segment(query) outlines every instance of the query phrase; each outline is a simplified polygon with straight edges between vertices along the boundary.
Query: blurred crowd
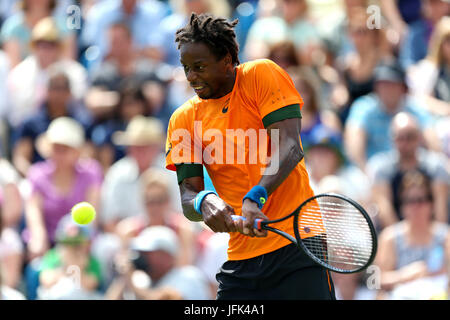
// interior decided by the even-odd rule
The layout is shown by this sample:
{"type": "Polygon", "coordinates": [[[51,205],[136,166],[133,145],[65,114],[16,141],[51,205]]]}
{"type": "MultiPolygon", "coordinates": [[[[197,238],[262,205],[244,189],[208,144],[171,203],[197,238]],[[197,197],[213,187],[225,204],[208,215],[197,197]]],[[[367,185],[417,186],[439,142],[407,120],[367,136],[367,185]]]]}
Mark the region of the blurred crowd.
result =
{"type": "Polygon", "coordinates": [[[165,133],[171,113],[194,94],[186,81],[174,40],[176,30],[187,22],[191,12],[212,14],[239,20],[236,30],[241,62],[262,58],[272,59],[289,73],[303,98],[301,138],[312,186],[316,193],[336,192],[349,196],[363,205],[375,223],[378,234],[378,253],[372,269],[356,275],[334,275],[338,299],[448,298],[450,242],[448,229],[450,202],[450,0],[103,0],[1,0],[0,9],[0,299],[214,299],[217,286],[215,274],[226,258],[228,234],[215,234],[202,223],[190,223],[182,214],[176,175],[164,168],[165,133]],[[72,205],[86,200],[96,207],[97,217],[93,223],[83,226],[75,224],[69,215],[72,205]]]}

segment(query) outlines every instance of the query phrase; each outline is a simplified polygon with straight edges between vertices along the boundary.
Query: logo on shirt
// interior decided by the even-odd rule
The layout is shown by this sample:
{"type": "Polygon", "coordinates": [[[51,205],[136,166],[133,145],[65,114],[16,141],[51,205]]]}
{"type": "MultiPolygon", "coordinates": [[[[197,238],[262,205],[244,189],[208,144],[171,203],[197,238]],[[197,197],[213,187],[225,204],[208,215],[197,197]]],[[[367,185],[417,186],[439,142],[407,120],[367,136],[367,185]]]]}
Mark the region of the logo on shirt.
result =
{"type": "Polygon", "coordinates": [[[224,107],[222,109],[222,113],[226,113],[228,111],[229,105],[229,99],[227,99],[227,101],[225,103],[224,107]]]}
{"type": "Polygon", "coordinates": [[[170,152],[172,148],[172,143],[170,143],[167,150],[166,154],[166,158],[167,156],[170,152]]]}

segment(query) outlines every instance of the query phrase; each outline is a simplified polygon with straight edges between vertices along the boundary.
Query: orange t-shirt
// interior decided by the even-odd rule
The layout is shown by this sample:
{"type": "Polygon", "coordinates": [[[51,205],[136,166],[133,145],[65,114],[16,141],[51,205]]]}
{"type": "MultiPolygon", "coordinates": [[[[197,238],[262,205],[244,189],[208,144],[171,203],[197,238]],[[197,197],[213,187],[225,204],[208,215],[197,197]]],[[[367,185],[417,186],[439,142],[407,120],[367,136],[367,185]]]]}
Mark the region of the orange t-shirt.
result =
{"type": "MultiPolygon", "coordinates": [[[[303,102],[291,79],[283,69],[270,60],[262,59],[237,65],[237,75],[233,90],[225,96],[218,99],[202,99],[197,96],[190,99],[173,113],[168,128],[166,148],[166,167],[171,170],[176,170],[175,164],[190,163],[201,164],[205,166],[219,196],[235,209],[235,214],[241,215],[242,200],[246,193],[259,182],[265,169],[273,173],[276,167],[269,169],[267,165],[271,152],[271,142],[265,129],[263,119],[267,120],[277,111],[288,106],[301,108],[303,102]]],[[[262,209],[263,213],[271,220],[282,218],[293,211],[305,200],[314,195],[309,183],[309,179],[303,159],[279,187],[270,195],[262,209]]],[[[230,234],[228,253],[229,260],[241,260],[250,258],[276,250],[290,243],[287,239],[271,232],[264,238],[252,238],[236,232],[230,234]]],[[[292,218],[273,226],[294,236],[292,218]]]]}

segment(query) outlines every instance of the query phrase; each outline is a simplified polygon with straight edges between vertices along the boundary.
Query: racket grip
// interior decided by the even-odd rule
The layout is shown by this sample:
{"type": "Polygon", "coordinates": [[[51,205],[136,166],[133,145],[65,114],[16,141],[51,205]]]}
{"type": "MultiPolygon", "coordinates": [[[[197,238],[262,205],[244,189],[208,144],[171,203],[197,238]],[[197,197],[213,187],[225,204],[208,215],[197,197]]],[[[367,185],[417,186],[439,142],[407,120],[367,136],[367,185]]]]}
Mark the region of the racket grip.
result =
{"type": "MultiPolygon", "coordinates": [[[[254,228],[258,230],[261,230],[261,221],[262,223],[263,219],[255,219],[254,224],[254,228]]],[[[236,215],[231,215],[232,219],[235,221],[241,220],[245,221],[246,219],[245,217],[236,215]]]]}

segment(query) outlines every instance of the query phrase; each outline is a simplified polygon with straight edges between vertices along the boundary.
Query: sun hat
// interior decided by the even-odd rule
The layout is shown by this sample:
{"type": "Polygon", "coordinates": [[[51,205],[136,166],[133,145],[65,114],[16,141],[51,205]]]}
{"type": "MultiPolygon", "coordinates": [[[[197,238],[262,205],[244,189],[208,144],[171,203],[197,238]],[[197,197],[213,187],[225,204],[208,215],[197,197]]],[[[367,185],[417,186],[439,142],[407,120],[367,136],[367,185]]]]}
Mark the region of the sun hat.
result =
{"type": "Polygon", "coordinates": [[[75,149],[79,149],[84,145],[85,141],[85,136],[84,127],[75,120],[69,117],[58,117],[51,122],[45,133],[41,134],[36,141],[36,147],[39,153],[45,158],[46,158],[50,155],[52,144],[59,144],[67,146],[75,149]]]}
{"type": "Polygon", "coordinates": [[[32,30],[31,39],[31,44],[34,45],[37,41],[57,42],[61,42],[61,36],[58,27],[53,17],[47,17],[40,20],[39,21],[32,30]]]}
{"type": "Polygon", "coordinates": [[[130,122],[127,127],[125,131],[118,131],[114,133],[112,138],[113,142],[117,145],[132,146],[144,146],[152,144],[162,144],[164,141],[164,131],[162,122],[157,118],[141,116],[140,115],[134,117],[130,122]]]}
{"type": "Polygon", "coordinates": [[[167,252],[173,256],[177,255],[179,247],[179,242],[176,233],[171,229],[167,227],[163,226],[152,226],[145,229],[136,237],[131,240],[130,245],[131,249],[137,251],[146,252],[150,252],[160,250],[167,252]]]}

